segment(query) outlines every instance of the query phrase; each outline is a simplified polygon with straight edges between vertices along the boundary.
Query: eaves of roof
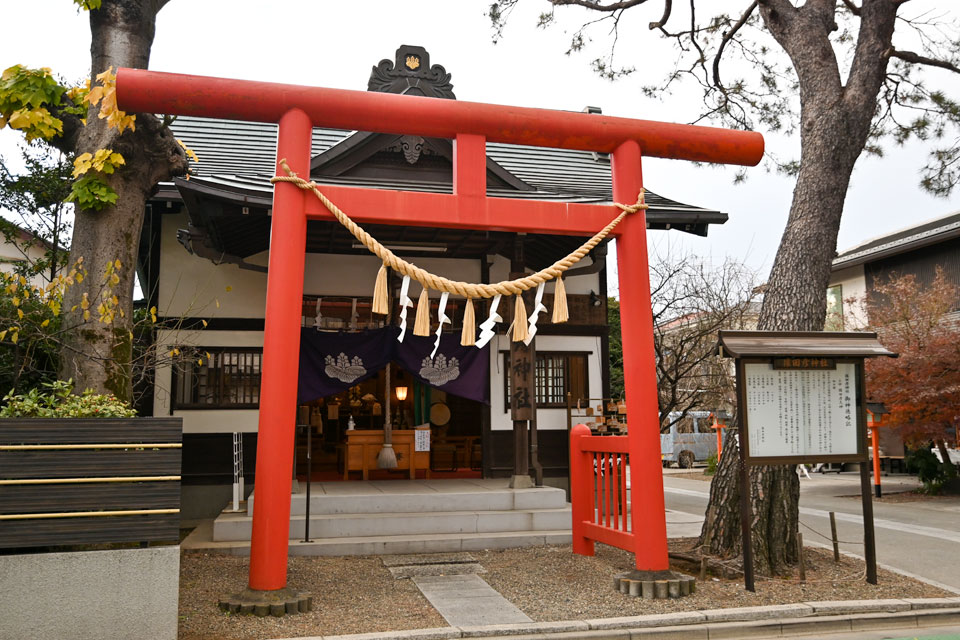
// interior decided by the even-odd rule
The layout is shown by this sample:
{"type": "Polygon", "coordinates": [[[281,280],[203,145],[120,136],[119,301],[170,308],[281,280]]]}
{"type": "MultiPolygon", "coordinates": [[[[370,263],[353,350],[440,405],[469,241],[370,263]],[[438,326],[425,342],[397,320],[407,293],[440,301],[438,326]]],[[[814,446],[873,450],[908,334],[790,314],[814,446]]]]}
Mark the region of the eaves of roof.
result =
{"type": "Polygon", "coordinates": [[[833,260],[832,270],[835,271],[897,255],[943,242],[960,236],[960,212],[955,212],[946,216],[918,224],[887,235],[872,239],[841,253],[833,260]]]}

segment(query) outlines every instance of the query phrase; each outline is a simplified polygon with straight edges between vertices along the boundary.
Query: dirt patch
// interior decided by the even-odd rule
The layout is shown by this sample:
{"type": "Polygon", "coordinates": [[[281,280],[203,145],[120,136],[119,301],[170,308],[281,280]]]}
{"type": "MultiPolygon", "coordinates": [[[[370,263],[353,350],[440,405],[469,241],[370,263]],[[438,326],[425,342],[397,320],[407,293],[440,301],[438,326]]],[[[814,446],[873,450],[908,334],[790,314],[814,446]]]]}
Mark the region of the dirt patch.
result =
{"type": "MultiPolygon", "coordinates": [[[[842,556],[840,563],[834,563],[831,552],[807,547],[807,581],[801,582],[795,577],[769,579],[758,577],[754,594],[745,591],[739,579],[724,580],[710,576],[698,584],[696,595],[676,600],[641,600],[613,591],[613,576],[634,568],[632,554],[598,543],[595,557],[573,555],[569,545],[471,552],[487,572],[481,577],[536,622],[638,615],[719,608],[781,604],[818,600],[942,597],[955,595],[908,578],[880,570],[878,586],[865,583],[863,562],[842,556]]],[[[261,618],[224,614],[215,606],[219,595],[239,590],[247,584],[248,558],[183,552],[181,567],[180,612],[180,640],[235,640],[347,634],[448,626],[446,622],[433,608],[409,579],[394,579],[378,557],[290,557],[289,586],[307,591],[314,596],[314,612],[281,618],[261,618]]],[[[687,550],[692,539],[671,540],[671,550],[687,550]]],[[[673,570],[684,570],[683,565],[674,565],[673,570]]]]}

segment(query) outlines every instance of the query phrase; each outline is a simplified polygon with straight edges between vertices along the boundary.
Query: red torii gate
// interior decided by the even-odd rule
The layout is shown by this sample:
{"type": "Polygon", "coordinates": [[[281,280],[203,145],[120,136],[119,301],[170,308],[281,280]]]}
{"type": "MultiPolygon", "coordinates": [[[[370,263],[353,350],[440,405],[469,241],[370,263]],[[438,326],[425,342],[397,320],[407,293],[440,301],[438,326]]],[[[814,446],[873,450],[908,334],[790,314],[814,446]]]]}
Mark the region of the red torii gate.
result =
{"type": "MultiPolygon", "coordinates": [[[[438,194],[324,185],[323,192],[358,222],[592,236],[616,215],[611,206],[486,197],[486,141],[612,153],[613,200],[633,204],[642,187],[641,152],[648,156],[753,166],[763,157],[763,137],[758,133],[568,112],[368,92],[121,69],[116,82],[118,107],[125,111],[279,123],[277,154],[301,177],[309,178],[313,126],[454,139],[453,194],[438,194]]],[[[291,183],[277,183],[274,192],[268,273],[255,489],[257,500],[252,533],[249,587],[255,590],[278,590],[286,587],[291,480],[307,219],[333,219],[330,213],[312,196],[291,183]]],[[[612,233],[617,239],[625,387],[632,411],[629,449],[637,570],[669,569],[661,466],[657,394],[644,213],[630,214],[612,233]]]]}

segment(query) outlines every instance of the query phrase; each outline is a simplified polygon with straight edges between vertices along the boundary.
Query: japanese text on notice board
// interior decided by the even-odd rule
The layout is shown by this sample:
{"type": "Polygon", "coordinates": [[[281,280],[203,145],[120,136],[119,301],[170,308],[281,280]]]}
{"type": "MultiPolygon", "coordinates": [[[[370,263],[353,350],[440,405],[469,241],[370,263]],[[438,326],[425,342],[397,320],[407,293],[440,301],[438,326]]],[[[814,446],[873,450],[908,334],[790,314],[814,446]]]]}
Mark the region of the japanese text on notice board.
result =
{"type": "Polygon", "coordinates": [[[854,363],[838,363],[834,370],[778,370],[766,363],[746,363],[744,367],[750,457],[845,455],[857,453],[856,402],[856,373],[854,363]]]}

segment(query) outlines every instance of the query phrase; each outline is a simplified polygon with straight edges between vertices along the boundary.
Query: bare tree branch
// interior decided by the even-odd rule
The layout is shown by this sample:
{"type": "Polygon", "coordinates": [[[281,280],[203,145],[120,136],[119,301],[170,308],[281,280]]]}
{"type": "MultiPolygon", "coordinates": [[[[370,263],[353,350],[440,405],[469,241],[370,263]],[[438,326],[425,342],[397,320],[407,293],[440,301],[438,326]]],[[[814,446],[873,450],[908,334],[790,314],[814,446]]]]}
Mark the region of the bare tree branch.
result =
{"type": "Polygon", "coordinates": [[[649,29],[653,30],[664,27],[670,16],[672,11],[672,0],[665,0],[664,5],[664,11],[659,21],[649,23],[649,29]]]}
{"type": "Polygon", "coordinates": [[[861,14],[861,8],[856,6],[852,0],[842,0],[844,4],[847,8],[853,15],[860,16],[861,14]]]}
{"type": "Polygon", "coordinates": [[[713,63],[713,67],[714,85],[719,89],[723,90],[723,85],[720,76],[719,68],[723,52],[727,44],[746,23],[757,7],[759,0],[754,0],[741,16],[737,23],[728,31],[724,33],[723,37],[718,47],[713,63]]]}
{"type": "Polygon", "coordinates": [[[891,47],[885,52],[885,56],[901,59],[907,62],[942,68],[956,73],[960,73],[960,67],[948,61],[922,56],[914,52],[899,50],[891,47]]]}
{"type": "Polygon", "coordinates": [[[624,0],[605,5],[601,4],[595,0],[548,0],[555,6],[581,6],[593,10],[607,12],[611,12],[629,8],[643,4],[650,0],[624,0]]]}

